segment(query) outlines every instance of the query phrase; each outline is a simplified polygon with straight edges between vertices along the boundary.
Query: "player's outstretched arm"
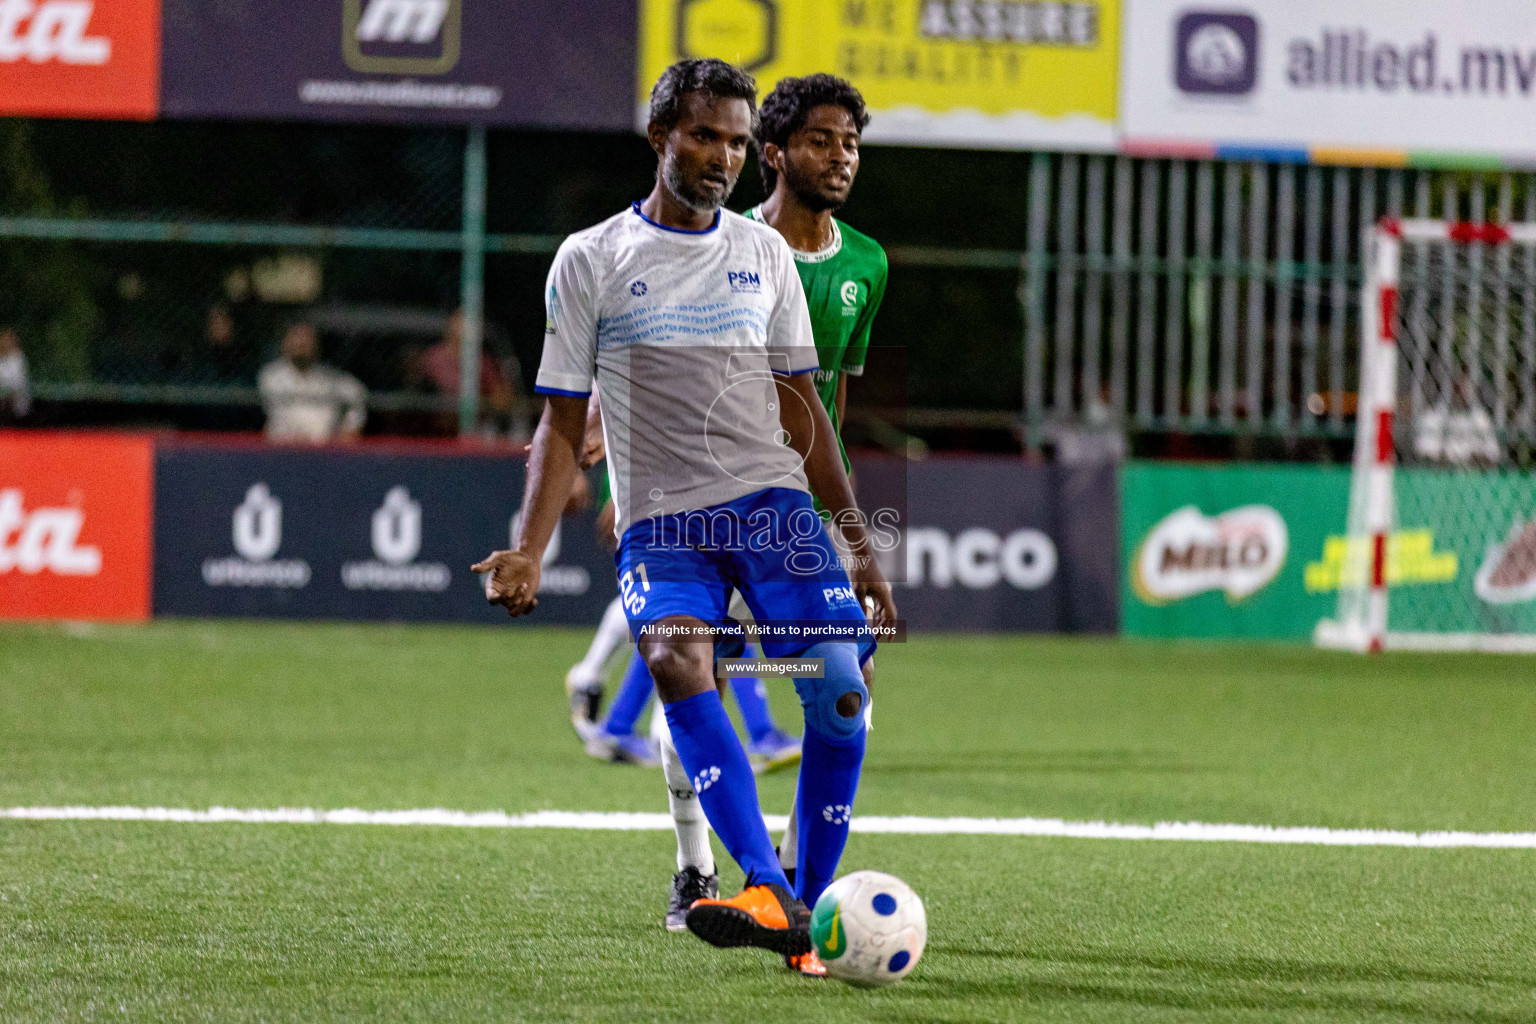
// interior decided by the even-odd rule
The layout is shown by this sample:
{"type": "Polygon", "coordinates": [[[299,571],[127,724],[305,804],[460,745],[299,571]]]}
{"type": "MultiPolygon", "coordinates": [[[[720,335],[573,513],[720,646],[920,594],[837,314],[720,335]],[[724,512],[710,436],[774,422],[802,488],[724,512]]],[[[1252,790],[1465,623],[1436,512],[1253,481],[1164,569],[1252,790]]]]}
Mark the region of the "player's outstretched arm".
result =
{"type": "Polygon", "coordinates": [[[531,612],[536,606],[542,556],[569,497],[583,447],[587,415],[587,398],[550,395],[530,449],[527,477],[521,515],[513,549],[495,552],[470,568],[477,573],[491,573],[486,583],[487,601],[504,606],[512,618],[531,612]]]}
{"type": "Polygon", "coordinates": [[[831,421],[815,390],[809,372],[790,376],[777,376],[781,426],[789,434],[789,444],[802,458],[811,490],[841,529],[853,557],[850,576],[861,602],[867,596],[875,599],[874,618],[877,624],[895,623],[896,613],[891,588],[878,564],[841,458],[831,421]]]}

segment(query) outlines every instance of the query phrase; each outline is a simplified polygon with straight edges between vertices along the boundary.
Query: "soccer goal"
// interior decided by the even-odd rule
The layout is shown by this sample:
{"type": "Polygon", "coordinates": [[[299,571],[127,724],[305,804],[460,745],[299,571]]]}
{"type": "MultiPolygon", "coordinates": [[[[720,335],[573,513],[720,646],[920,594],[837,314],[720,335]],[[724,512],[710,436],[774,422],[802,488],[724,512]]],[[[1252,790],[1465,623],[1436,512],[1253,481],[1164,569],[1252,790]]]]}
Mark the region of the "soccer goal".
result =
{"type": "Polygon", "coordinates": [[[1356,442],[1336,618],[1319,623],[1315,638],[1320,645],[1356,649],[1445,649],[1536,652],[1536,255],[1536,224],[1485,224],[1386,219],[1367,234],[1356,442]]]}

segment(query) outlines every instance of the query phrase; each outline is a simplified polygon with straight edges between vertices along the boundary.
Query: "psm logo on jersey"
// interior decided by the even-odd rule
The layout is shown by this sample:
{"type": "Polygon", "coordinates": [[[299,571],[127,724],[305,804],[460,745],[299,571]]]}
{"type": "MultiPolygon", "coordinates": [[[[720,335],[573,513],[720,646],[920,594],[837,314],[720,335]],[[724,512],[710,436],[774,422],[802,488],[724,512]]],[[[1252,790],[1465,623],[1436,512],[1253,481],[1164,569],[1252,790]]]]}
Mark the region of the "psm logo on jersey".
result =
{"type": "Polygon", "coordinates": [[[648,289],[645,282],[638,280],[631,284],[630,289],[631,294],[636,297],[641,297],[645,295],[648,289]]]}
{"type": "Polygon", "coordinates": [[[823,592],[824,598],[829,606],[851,605],[858,608],[859,603],[852,587],[839,586],[824,588],[823,592]]]}
{"type": "Polygon", "coordinates": [[[760,276],[757,272],[747,271],[733,271],[728,273],[728,280],[731,290],[738,293],[749,293],[756,294],[761,292],[761,281],[760,276]]]}

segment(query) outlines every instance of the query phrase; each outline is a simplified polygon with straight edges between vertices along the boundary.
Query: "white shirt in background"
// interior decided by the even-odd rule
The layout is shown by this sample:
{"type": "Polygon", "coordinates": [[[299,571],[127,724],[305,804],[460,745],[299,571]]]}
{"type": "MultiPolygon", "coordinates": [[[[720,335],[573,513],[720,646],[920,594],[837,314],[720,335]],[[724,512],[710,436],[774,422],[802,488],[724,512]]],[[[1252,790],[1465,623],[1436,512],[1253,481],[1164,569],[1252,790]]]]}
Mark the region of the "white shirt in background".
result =
{"type": "Polygon", "coordinates": [[[26,361],[24,354],[19,351],[0,357],[0,407],[9,406],[9,412],[18,419],[26,416],[30,409],[30,394],[26,361]]]}
{"type": "Polygon", "coordinates": [[[366,389],[354,376],[322,363],[316,363],[303,372],[286,359],[278,359],[268,364],[259,373],[258,386],[267,415],[265,434],[269,439],[320,442],[360,430],[366,420],[366,389]]]}
{"type": "Polygon", "coordinates": [[[1497,464],[1502,461],[1502,451],[1492,419],[1485,410],[1478,406],[1453,410],[1443,405],[1425,410],[1419,414],[1414,431],[1414,453],[1424,459],[1456,465],[1479,463],[1497,464]]]}

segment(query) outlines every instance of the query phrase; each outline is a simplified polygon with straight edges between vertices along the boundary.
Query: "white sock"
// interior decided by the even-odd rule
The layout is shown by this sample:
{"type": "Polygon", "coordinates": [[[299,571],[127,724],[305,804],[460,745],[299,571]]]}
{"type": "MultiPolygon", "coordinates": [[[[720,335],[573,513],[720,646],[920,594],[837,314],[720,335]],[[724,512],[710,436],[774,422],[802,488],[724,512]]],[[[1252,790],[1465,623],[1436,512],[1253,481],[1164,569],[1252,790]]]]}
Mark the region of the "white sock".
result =
{"type": "Polygon", "coordinates": [[[706,876],[716,874],[716,868],[709,837],[710,829],[706,816],[673,744],[663,711],[659,703],[651,721],[651,731],[659,746],[662,766],[668,789],[668,800],[677,842],[677,863],[679,871],[691,866],[706,876]]]}
{"type": "Polygon", "coordinates": [[[615,597],[607,608],[586,654],[571,670],[572,675],[588,684],[601,680],[605,665],[616,649],[630,640],[630,633],[627,618],[620,598],[615,597]]]}
{"type": "Polygon", "coordinates": [[[795,870],[797,860],[798,830],[797,801],[792,801],[785,831],[779,845],[779,859],[781,867],[788,871],[795,870]]]}

